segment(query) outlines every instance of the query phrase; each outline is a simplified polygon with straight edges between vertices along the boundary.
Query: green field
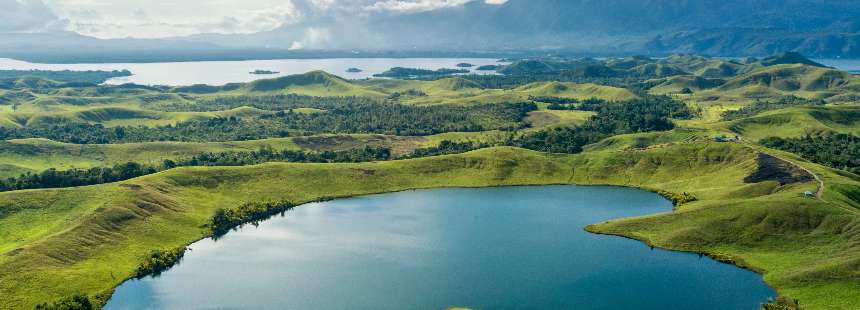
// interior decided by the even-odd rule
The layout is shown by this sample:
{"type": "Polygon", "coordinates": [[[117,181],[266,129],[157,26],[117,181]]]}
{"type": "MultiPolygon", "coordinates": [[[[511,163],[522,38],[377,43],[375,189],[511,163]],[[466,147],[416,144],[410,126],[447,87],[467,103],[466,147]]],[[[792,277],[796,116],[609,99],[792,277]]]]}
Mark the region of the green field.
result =
{"type": "MultiPolygon", "coordinates": [[[[324,199],[422,188],[557,184],[633,186],[686,200],[669,213],[590,224],[588,231],[634,238],[661,248],[698,252],[756,271],[784,297],[799,300],[803,309],[848,309],[860,304],[860,176],[805,160],[797,155],[763,147],[755,143],[767,137],[798,137],[827,131],[860,135],[860,106],[855,96],[860,90],[857,77],[832,69],[800,64],[745,63],[691,55],[677,55],[660,60],[638,58],[610,59],[594,63],[623,76],[595,77],[571,76],[579,71],[483,77],[448,77],[431,80],[346,80],[321,71],[242,84],[178,87],[110,86],[68,87],[50,80],[27,78],[0,92],[0,134],[29,134],[25,137],[0,140],[0,178],[11,178],[23,173],[103,167],[128,162],[159,166],[165,159],[180,160],[207,153],[250,152],[264,148],[313,152],[358,150],[368,147],[386,148],[398,160],[358,163],[270,163],[235,167],[179,167],[119,182],[77,187],[0,192],[0,308],[25,309],[81,292],[103,303],[117,285],[132,275],[144,257],[153,250],[173,249],[210,235],[206,225],[218,208],[234,208],[244,203],[287,200],[300,203],[324,199]],[[609,106],[626,109],[656,94],[666,94],[694,116],[664,120],[676,126],[640,133],[623,120],[597,118],[609,106]],[[549,143],[567,128],[612,128],[616,131],[591,141],[575,154],[550,154],[514,147],[518,138],[547,134],[549,143]],[[166,134],[125,143],[124,136],[149,130],[169,131],[182,127],[179,133],[238,132],[234,141],[203,134],[191,143],[166,134]],[[759,110],[735,119],[726,119],[723,113],[751,106],[756,101],[780,101],[787,95],[824,101],[759,110]],[[417,149],[438,147],[447,141],[479,145],[480,149],[461,154],[405,159],[417,149]],[[593,97],[607,101],[593,109],[551,110],[535,97],[577,103],[593,97]],[[46,137],[76,125],[78,136],[97,131],[119,142],[68,142],[77,136],[46,137]],[[276,119],[289,120],[289,132],[274,132],[263,126],[276,119]],[[741,136],[737,142],[714,142],[715,135],[741,136]],[[528,110],[502,110],[511,103],[529,103],[528,110]]],[[[634,121],[660,123],[645,106],[634,121]]],[[[506,69],[513,72],[530,68],[516,63],[506,69]]],[[[563,67],[570,64],[547,60],[542,65],[563,67]]]]}
{"type": "Polygon", "coordinates": [[[390,147],[395,155],[405,155],[417,148],[435,145],[439,141],[433,137],[406,137],[360,134],[353,135],[322,135],[307,137],[277,138],[258,140],[223,142],[157,142],[114,144],[77,144],[63,143],[40,138],[0,141],[0,164],[0,177],[12,177],[28,172],[37,172],[51,168],[59,170],[78,169],[107,166],[128,162],[136,162],[146,164],[160,164],[164,159],[177,160],[203,153],[255,151],[263,147],[269,147],[275,150],[338,151],[347,150],[367,146],[381,146],[390,147]]]}

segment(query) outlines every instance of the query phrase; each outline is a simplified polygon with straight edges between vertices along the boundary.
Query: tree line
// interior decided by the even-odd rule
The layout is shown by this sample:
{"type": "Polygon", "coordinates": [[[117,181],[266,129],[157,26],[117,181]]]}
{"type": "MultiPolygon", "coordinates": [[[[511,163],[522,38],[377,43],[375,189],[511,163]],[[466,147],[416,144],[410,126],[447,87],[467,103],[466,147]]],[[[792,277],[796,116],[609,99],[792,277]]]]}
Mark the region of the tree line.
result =
{"type": "MultiPolygon", "coordinates": [[[[16,177],[0,179],[0,192],[27,189],[60,188],[102,184],[122,181],[178,167],[209,166],[240,166],[260,164],[270,162],[317,163],[350,163],[391,160],[395,159],[389,147],[373,147],[369,146],[341,151],[331,151],[311,152],[300,150],[275,150],[268,146],[264,146],[255,151],[242,151],[208,152],[177,160],[165,159],[160,164],[150,165],[133,162],[128,162],[105,167],[96,167],[85,169],[58,170],[53,168],[37,173],[26,173],[16,177]]],[[[444,140],[437,146],[417,149],[405,157],[412,158],[462,153],[477,149],[491,146],[491,144],[470,142],[455,142],[444,140]]]]}
{"type": "Polygon", "coordinates": [[[245,203],[234,209],[227,209],[219,208],[211,218],[208,226],[212,233],[214,238],[222,236],[231,230],[245,223],[251,222],[255,224],[272,216],[289,210],[297,206],[289,201],[280,201],[278,202],[257,202],[245,203]]]}
{"type": "Polygon", "coordinates": [[[760,144],[771,148],[783,150],[797,154],[810,161],[838,169],[840,169],[860,175],[860,137],[854,135],[828,132],[813,134],[807,134],[798,138],[789,138],[771,137],[760,140],[760,144]]]}
{"type": "Polygon", "coordinates": [[[185,245],[180,247],[168,250],[154,250],[149,253],[138,266],[135,272],[135,278],[140,279],[150,275],[159,275],[179,262],[183,258],[186,251],[185,245]]]}
{"type": "Polygon", "coordinates": [[[817,99],[807,99],[789,95],[774,101],[767,101],[757,100],[754,102],[737,110],[724,111],[721,115],[721,120],[728,121],[754,116],[763,112],[781,109],[794,106],[801,106],[806,105],[810,106],[823,105],[827,102],[823,100],[817,99]]]}
{"type": "Polygon", "coordinates": [[[248,118],[231,117],[182,122],[175,125],[148,127],[143,126],[105,127],[101,124],[71,123],[18,128],[0,127],[0,139],[45,138],[57,141],[80,144],[97,144],[166,141],[200,142],[253,140],[277,137],[300,136],[324,133],[365,133],[420,136],[449,132],[472,132],[492,130],[515,130],[528,126],[523,120],[528,113],[538,108],[533,102],[525,103],[506,103],[463,106],[440,105],[427,107],[382,103],[354,103],[331,107],[322,113],[300,113],[289,110],[248,118]]]}
{"type": "MultiPolygon", "coordinates": [[[[384,147],[368,147],[342,151],[309,152],[298,150],[284,150],[276,151],[265,146],[256,151],[205,153],[176,161],[166,160],[159,165],[146,165],[130,162],[109,167],[98,167],[87,169],[74,169],[62,171],[50,169],[37,173],[27,173],[15,178],[0,180],[0,191],[27,189],[69,187],[107,183],[125,180],[167,169],[185,166],[232,166],[249,165],[275,161],[298,162],[356,162],[386,160],[392,159],[391,149],[384,147]]],[[[629,133],[670,130],[675,127],[670,118],[687,119],[693,116],[693,112],[684,104],[665,96],[650,97],[623,102],[603,102],[595,104],[591,107],[596,113],[583,124],[571,127],[549,129],[510,138],[497,144],[521,147],[539,151],[565,153],[579,153],[585,145],[597,142],[610,136],[629,133]]],[[[459,153],[490,146],[486,143],[442,141],[438,146],[413,151],[410,157],[417,157],[459,153]]]]}
{"type": "Polygon", "coordinates": [[[684,103],[676,101],[666,96],[650,96],[639,99],[622,102],[607,102],[596,105],[592,109],[597,113],[581,125],[570,127],[558,127],[524,135],[510,142],[515,146],[546,152],[569,153],[580,153],[585,145],[597,142],[611,136],[622,134],[653,131],[664,131],[673,129],[674,125],[669,118],[682,119],[688,119],[694,116],[694,112],[689,109],[684,103]]]}
{"type": "Polygon", "coordinates": [[[331,162],[356,162],[386,160],[391,159],[391,152],[389,148],[375,147],[369,147],[340,151],[309,152],[298,150],[286,150],[276,151],[267,146],[256,151],[205,153],[176,161],[168,159],[157,165],[146,165],[134,162],[129,162],[107,167],[95,167],[87,169],[76,169],[64,170],[48,169],[38,173],[26,173],[19,176],[0,180],[0,191],[7,191],[28,189],[57,188],[71,187],[109,183],[126,180],[177,167],[196,166],[233,166],[250,165],[273,161],[330,163],[331,162]]]}

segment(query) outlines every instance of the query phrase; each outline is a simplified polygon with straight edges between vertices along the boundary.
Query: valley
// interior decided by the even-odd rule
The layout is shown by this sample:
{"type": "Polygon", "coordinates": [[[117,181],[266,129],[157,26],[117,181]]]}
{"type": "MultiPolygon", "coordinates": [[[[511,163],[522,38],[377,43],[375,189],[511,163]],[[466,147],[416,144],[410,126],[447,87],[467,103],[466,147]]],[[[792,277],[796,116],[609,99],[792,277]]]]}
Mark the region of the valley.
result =
{"type": "Polygon", "coordinates": [[[348,197],[422,189],[539,185],[609,185],[650,190],[673,202],[674,208],[663,212],[602,220],[581,227],[589,232],[631,238],[659,248],[696,253],[757,272],[780,296],[765,309],[848,309],[860,304],[860,179],[856,157],[860,132],[860,76],[831,68],[791,52],[758,59],[730,59],[682,54],[663,58],[633,57],[600,59],[553,57],[515,59],[500,64],[496,74],[457,74],[434,71],[433,76],[359,79],[341,78],[342,72],[317,71],[222,85],[155,85],[80,83],[35,76],[0,78],[0,173],[7,187],[0,195],[0,293],[11,308],[58,305],[80,297],[104,307],[118,285],[130,278],[153,251],[168,252],[213,235],[214,217],[252,203],[288,202],[291,206],[348,197]]]}

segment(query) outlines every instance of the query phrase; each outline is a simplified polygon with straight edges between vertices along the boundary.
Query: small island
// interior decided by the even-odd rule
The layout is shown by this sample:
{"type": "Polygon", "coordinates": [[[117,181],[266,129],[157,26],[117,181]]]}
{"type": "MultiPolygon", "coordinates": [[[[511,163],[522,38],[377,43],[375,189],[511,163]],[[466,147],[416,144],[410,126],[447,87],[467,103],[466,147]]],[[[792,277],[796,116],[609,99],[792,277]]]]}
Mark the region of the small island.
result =
{"type": "Polygon", "coordinates": [[[433,77],[445,76],[457,74],[462,74],[469,73],[469,70],[463,69],[451,69],[445,68],[436,70],[432,70],[412,68],[394,67],[382,73],[373,75],[376,77],[401,78],[410,78],[433,77]]]}
{"type": "Polygon", "coordinates": [[[268,75],[281,73],[277,71],[263,70],[258,70],[260,69],[249,72],[250,74],[261,75],[268,75]]]}
{"type": "Polygon", "coordinates": [[[463,68],[470,68],[475,66],[475,65],[468,63],[460,63],[456,65],[456,67],[463,68]]]}
{"type": "Polygon", "coordinates": [[[354,67],[352,68],[348,68],[346,71],[346,72],[351,73],[358,73],[363,72],[363,70],[358,68],[354,68],[354,67]]]}
{"type": "Polygon", "coordinates": [[[483,71],[493,71],[497,70],[500,66],[498,65],[484,65],[477,67],[476,70],[483,71]]]}

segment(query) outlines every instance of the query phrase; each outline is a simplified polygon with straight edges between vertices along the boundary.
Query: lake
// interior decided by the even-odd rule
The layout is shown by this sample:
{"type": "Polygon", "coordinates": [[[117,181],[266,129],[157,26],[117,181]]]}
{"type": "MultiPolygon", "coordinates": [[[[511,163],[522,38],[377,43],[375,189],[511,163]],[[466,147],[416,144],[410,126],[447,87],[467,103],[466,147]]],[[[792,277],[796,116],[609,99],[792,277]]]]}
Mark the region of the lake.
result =
{"type": "MultiPolygon", "coordinates": [[[[132,72],[132,76],[109,79],[106,83],[115,85],[129,83],[144,85],[157,85],[180,86],[197,84],[220,85],[237,82],[248,82],[259,79],[273,78],[287,75],[304,73],[316,70],[322,70],[349,79],[365,79],[394,67],[420,68],[434,70],[444,68],[455,68],[458,63],[469,63],[476,66],[468,69],[477,74],[494,74],[494,71],[478,71],[477,66],[499,64],[496,59],[484,58],[352,58],[316,59],[295,59],[228,61],[175,62],[160,63],[50,64],[32,63],[8,58],[0,58],[0,70],[33,70],[121,70],[126,69],[132,72]],[[258,75],[248,73],[256,70],[266,70],[279,72],[278,74],[258,75]],[[346,72],[346,70],[355,67],[364,71],[356,73],[346,72]]],[[[834,59],[816,59],[820,63],[854,73],[860,73],[860,60],[834,59]]]]}
{"type": "Polygon", "coordinates": [[[755,273],[694,254],[653,249],[640,242],[619,237],[591,234],[583,230],[585,225],[611,219],[670,211],[671,203],[656,194],[635,189],[614,187],[541,186],[470,189],[433,189],[358,197],[303,205],[257,226],[247,225],[215,241],[206,238],[193,244],[181,263],[157,277],[127,281],[117,289],[105,309],[442,309],[453,306],[489,309],[754,309],[776,293],[755,273]]]}
{"type": "Polygon", "coordinates": [[[452,58],[371,58],[303,59],[258,60],[240,61],[212,61],[190,62],[151,63],[63,64],[39,64],[0,57],[0,70],[73,70],[77,71],[88,70],[121,70],[126,69],[132,72],[132,76],[109,79],[106,84],[118,84],[133,83],[143,85],[164,85],[175,86],[199,84],[218,85],[236,82],[243,82],[322,70],[349,79],[363,79],[385,71],[393,67],[402,67],[427,69],[454,68],[460,63],[469,63],[476,66],[468,69],[477,74],[493,74],[495,71],[477,71],[477,66],[499,64],[496,59],[452,58]],[[256,70],[266,70],[280,72],[277,74],[256,75],[248,73],[256,70]],[[354,67],[364,71],[355,73],[346,72],[346,70],[354,67]]]}
{"type": "Polygon", "coordinates": [[[854,74],[860,74],[860,59],[822,59],[818,60],[814,60],[824,65],[850,72],[854,74]]]}

